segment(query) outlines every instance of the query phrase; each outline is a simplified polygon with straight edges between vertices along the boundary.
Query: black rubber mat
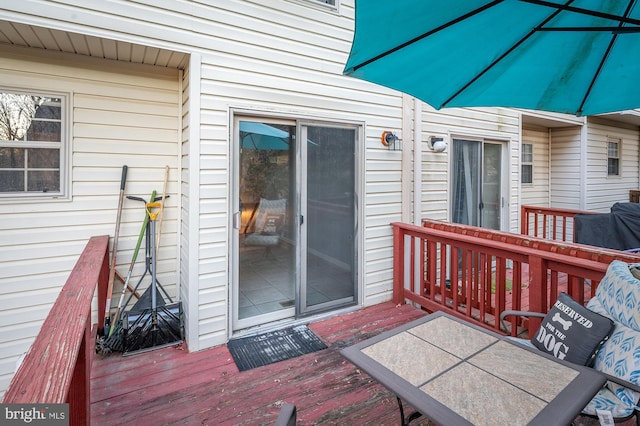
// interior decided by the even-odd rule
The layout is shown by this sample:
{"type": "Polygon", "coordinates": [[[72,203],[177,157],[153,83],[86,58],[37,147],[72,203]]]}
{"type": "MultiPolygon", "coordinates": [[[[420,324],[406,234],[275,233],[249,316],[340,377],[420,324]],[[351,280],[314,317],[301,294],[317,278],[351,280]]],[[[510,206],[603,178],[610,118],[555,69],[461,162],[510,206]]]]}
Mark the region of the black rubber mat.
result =
{"type": "Polygon", "coordinates": [[[244,371],[278,362],[327,348],[320,338],[316,335],[305,325],[300,325],[258,335],[229,340],[227,345],[239,370],[244,371]]]}

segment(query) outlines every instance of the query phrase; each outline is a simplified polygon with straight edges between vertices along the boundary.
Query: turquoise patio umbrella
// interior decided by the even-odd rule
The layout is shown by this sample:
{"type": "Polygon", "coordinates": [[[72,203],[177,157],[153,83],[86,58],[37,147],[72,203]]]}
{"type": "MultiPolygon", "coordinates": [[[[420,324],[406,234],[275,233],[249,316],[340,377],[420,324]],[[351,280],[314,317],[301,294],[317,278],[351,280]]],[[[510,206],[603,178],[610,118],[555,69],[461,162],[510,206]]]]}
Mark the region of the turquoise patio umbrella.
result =
{"type": "Polygon", "coordinates": [[[417,97],[435,108],[484,106],[511,107],[584,115],[621,111],[640,107],[640,8],[635,0],[576,0],[572,1],[512,0],[491,1],[481,0],[356,0],[355,31],[351,51],[344,70],[345,74],[404,92],[417,97]]]}
{"type": "Polygon", "coordinates": [[[239,127],[240,137],[240,146],[245,149],[266,150],[289,150],[289,132],[277,128],[263,123],[250,121],[240,121],[239,127]]]}
{"type": "MultiPolygon", "coordinates": [[[[285,131],[273,126],[264,123],[251,121],[240,121],[239,127],[240,137],[240,146],[244,149],[267,150],[288,150],[291,138],[289,132],[285,131]]],[[[313,146],[317,146],[319,144],[308,139],[307,143],[313,146]]]]}

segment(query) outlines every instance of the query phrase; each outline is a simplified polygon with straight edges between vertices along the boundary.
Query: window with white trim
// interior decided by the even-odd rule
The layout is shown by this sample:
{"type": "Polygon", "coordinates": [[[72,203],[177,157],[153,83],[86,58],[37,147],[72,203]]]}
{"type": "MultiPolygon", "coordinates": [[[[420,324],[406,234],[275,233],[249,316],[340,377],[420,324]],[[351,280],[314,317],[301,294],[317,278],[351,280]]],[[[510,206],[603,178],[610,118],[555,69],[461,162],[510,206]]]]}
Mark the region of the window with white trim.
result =
{"type": "Polygon", "coordinates": [[[609,139],[607,145],[607,176],[620,176],[620,140],[609,139]]]}
{"type": "Polygon", "coordinates": [[[521,184],[533,184],[533,143],[522,143],[521,162],[521,184]]]}
{"type": "Polygon", "coordinates": [[[63,180],[65,163],[64,158],[66,131],[66,96],[48,93],[8,91],[0,89],[0,198],[14,198],[18,196],[56,198],[65,195],[65,185],[63,180]]]}

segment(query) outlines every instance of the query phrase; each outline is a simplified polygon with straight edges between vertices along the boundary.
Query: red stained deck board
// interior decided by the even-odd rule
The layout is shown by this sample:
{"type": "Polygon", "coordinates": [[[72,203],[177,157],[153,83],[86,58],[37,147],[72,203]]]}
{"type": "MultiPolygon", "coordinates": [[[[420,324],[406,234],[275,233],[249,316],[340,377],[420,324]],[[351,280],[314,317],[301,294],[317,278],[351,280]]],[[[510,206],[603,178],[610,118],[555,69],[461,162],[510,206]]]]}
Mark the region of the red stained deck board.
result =
{"type": "Polygon", "coordinates": [[[355,343],[355,338],[359,341],[380,333],[380,332],[397,326],[418,318],[428,313],[419,310],[410,305],[401,305],[397,306],[392,303],[384,303],[369,307],[361,311],[353,312],[326,320],[310,324],[310,328],[317,334],[321,336],[325,342],[330,343],[342,342],[343,344],[348,345],[355,343]]]}
{"type": "Polygon", "coordinates": [[[92,379],[92,425],[130,425],[174,424],[245,425],[272,424],[277,416],[280,404],[284,402],[296,403],[298,410],[298,424],[369,424],[374,425],[397,424],[399,420],[397,405],[393,395],[342,357],[339,352],[341,348],[427,314],[406,304],[398,307],[389,302],[310,324],[311,328],[328,344],[328,349],[240,373],[226,347],[222,346],[194,353],[168,348],[128,357],[113,355],[104,359],[95,358],[92,379]]]}
{"type": "MultiPolygon", "coordinates": [[[[107,367],[114,367],[113,372],[104,366],[94,369],[92,376],[92,385],[93,401],[107,400],[123,393],[138,392],[150,392],[156,385],[160,387],[160,394],[166,392],[167,383],[173,383],[176,387],[186,379],[193,377],[199,378],[202,374],[213,375],[223,375],[230,371],[237,372],[237,368],[226,346],[223,346],[190,354],[183,350],[171,348],[135,355],[130,357],[112,356],[108,358],[120,360],[119,364],[110,363],[107,367]],[[145,360],[146,355],[157,354],[163,355],[160,357],[151,356],[149,360],[145,360]]],[[[101,361],[94,362],[101,365],[101,361]]],[[[190,383],[183,385],[188,387],[190,383]]]]}

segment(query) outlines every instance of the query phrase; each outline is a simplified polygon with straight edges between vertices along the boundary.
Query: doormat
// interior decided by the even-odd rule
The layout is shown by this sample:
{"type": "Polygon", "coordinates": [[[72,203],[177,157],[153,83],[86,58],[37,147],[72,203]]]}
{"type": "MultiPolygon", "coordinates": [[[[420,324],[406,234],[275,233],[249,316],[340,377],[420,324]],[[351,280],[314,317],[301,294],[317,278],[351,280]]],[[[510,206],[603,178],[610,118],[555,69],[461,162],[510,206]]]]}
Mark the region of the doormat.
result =
{"type": "Polygon", "coordinates": [[[278,362],[327,348],[320,338],[316,335],[305,325],[301,325],[269,332],[263,334],[230,340],[227,345],[239,370],[244,371],[278,362]]]}

